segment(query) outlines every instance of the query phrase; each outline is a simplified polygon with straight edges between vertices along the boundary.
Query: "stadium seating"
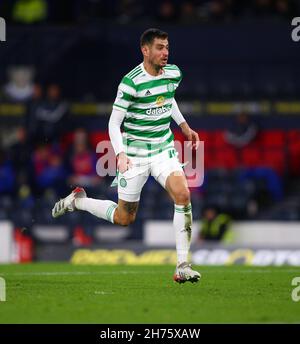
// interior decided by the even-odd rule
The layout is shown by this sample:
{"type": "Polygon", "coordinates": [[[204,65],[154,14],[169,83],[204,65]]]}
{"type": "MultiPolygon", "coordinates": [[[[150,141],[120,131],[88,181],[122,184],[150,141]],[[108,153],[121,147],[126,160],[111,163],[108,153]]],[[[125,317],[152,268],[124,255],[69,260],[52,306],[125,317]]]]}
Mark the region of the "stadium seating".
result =
{"type": "Polygon", "coordinates": [[[283,149],[285,145],[286,140],[286,136],[284,131],[278,130],[269,130],[267,131],[262,131],[259,135],[259,141],[260,145],[264,148],[278,148],[283,149]]]}
{"type": "Polygon", "coordinates": [[[290,130],[287,134],[287,139],[288,159],[288,167],[289,171],[292,176],[299,176],[300,174],[300,130],[290,130]]]}
{"type": "Polygon", "coordinates": [[[285,152],[283,148],[278,148],[276,149],[266,149],[262,151],[262,161],[260,165],[273,168],[279,175],[283,175],[285,171],[286,165],[286,163],[285,152]]]}
{"type": "MultiPolygon", "coordinates": [[[[208,130],[200,129],[198,133],[205,146],[204,155],[205,171],[204,184],[200,187],[191,189],[191,194],[193,205],[193,211],[195,218],[200,218],[204,205],[213,204],[238,219],[252,218],[255,214],[249,213],[250,205],[254,203],[263,206],[282,199],[282,178],[290,176],[295,177],[300,175],[300,130],[296,129],[288,130],[273,129],[261,130],[256,139],[245,148],[238,149],[231,146],[224,140],[224,130],[208,130]]],[[[71,230],[80,224],[92,229],[99,224],[99,219],[75,213],[57,220],[52,219],[50,210],[56,197],[52,192],[49,199],[49,191],[45,190],[41,194],[32,196],[39,197],[38,201],[27,199],[23,200],[15,199],[10,195],[0,194],[0,219],[10,216],[18,227],[30,227],[34,218],[34,225],[46,225],[67,226],[70,232],[69,237],[71,239],[71,230]]],[[[162,192],[162,188],[151,177],[144,188],[139,207],[139,219],[143,221],[149,219],[169,219],[173,217],[173,206],[168,196],[162,192]]],[[[106,198],[117,200],[116,188],[110,188],[111,178],[105,178],[92,195],[97,198],[106,198]]],[[[90,144],[95,148],[98,142],[109,139],[107,130],[94,130],[89,133],[90,144]]],[[[62,153],[67,152],[73,140],[73,132],[71,131],[61,138],[62,153]]],[[[287,213],[282,210],[276,217],[283,218],[297,218],[297,208],[287,213]]],[[[174,135],[176,140],[183,144],[185,138],[180,130],[175,130],[174,135]]]]}
{"type": "Polygon", "coordinates": [[[215,150],[215,153],[214,158],[216,163],[218,167],[222,168],[231,169],[238,167],[239,163],[238,162],[238,157],[237,152],[234,148],[230,147],[226,147],[228,148],[223,148],[215,150]]]}

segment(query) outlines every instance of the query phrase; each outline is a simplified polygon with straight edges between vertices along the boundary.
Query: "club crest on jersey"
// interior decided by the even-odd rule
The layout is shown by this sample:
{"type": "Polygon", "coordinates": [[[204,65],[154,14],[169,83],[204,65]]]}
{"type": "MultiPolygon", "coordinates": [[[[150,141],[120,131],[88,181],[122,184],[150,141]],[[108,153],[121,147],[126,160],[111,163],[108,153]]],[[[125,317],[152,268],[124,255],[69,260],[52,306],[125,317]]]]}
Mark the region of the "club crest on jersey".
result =
{"type": "Polygon", "coordinates": [[[125,178],[121,178],[120,181],[120,186],[122,187],[126,187],[127,185],[127,180],[126,182],[125,178]]]}
{"type": "Polygon", "coordinates": [[[164,104],[165,100],[166,99],[162,96],[158,96],[156,99],[156,102],[157,106],[162,106],[164,104]]]}
{"type": "Polygon", "coordinates": [[[168,93],[169,92],[173,92],[175,88],[173,83],[169,83],[167,86],[168,93]]]}

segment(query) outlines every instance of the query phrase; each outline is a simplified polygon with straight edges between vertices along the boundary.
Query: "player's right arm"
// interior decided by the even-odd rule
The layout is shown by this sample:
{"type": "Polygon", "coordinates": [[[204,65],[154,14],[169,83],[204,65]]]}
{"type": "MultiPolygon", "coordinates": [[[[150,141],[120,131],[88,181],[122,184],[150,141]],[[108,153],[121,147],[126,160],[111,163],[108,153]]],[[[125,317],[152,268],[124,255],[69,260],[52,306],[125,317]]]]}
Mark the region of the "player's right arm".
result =
{"type": "Polygon", "coordinates": [[[133,81],[125,76],[119,85],[117,95],[113,107],[112,113],[110,117],[109,124],[109,134],[111,142],[118,160],[118,168],[121,173],[123,173],[129,169],[132,165],[130,160],[127,156],[124,149],[123,140],[121,130],[121,125],[125,117],[127,111],[129,107],[132,103],[136,92],[133,81]]]}
{"type": "Polygon", "coordinates": [[[130,160],[125,153],[122,138],[121,129],[121,125],[125,116],[125,112],[123,111],[118,110],[114,108],[111,114],[109,122],[109,134],[112,145],[118,160],[118,165],[117,163],[118,170],[122,173],[123,173],[128,170],[131,166],[131,164],[130,160]]]}

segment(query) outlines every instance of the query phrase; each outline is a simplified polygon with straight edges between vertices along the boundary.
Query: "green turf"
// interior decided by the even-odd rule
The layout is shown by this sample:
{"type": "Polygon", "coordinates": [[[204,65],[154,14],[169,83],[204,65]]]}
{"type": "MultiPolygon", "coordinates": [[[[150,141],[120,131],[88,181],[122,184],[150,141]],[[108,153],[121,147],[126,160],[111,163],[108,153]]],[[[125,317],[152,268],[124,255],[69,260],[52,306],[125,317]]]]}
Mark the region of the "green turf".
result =
{"type": "Polygon", "coordinates": [[[288,267],[274,267],[260,268],[239,266],[217,267],[198,267],[202,274],[202,280],[196,284],[176,284],[172,279],[174,266],[78,266],[67,264],[31,264],[27,265],[0,265],[0,276],[5,278],[7,286],[7,302],[0,302],[0,323],[98,323],[102,324],[117,323],[300,323],[300,302],[293,302],[291,298],[292,285],[291,280],[296,276],[300,276],[299,269],[288,267]]]}

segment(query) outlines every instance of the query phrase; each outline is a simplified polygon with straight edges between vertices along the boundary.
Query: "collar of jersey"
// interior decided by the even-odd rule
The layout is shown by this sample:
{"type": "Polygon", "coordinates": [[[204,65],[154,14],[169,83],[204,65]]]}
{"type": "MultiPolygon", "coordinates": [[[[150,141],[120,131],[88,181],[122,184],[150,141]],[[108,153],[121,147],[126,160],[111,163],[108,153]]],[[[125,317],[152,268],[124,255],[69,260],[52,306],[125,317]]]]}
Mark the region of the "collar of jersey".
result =
{"type": "Polygon", "coordinates": [[[163,73],[156,76],[154,76],[150,74],[145,70],[143,62],[140,64],[140,65],[142,69],[143,72],[148,76],[154,79],[158,79],[162,77],[165,73],[165,71],[163,68],[163,73]]]}

